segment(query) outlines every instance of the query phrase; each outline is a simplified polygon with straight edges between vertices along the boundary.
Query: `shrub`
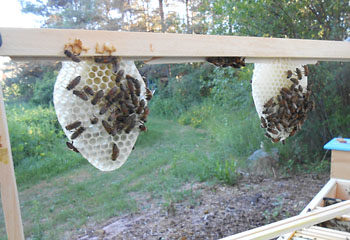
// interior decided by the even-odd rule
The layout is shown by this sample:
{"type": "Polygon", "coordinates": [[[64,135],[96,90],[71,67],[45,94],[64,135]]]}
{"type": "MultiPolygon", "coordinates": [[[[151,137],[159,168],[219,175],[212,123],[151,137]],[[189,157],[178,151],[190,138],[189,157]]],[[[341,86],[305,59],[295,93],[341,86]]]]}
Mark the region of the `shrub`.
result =
{"type": "Polygon", "coordinates": [[[55,112],[52,106],[45,108],[40,106],[36,107],[31,107],[28,105],[22,105],[20,106],[13,106],[9,107],[7,112],[8,124],[13,156],[15,166],[19,165],[27,157],[39,156],[44,157],[47,153],[49,151],[55,148],[58,140],[62,139],[63,133],[57,121],[55,112]]]}

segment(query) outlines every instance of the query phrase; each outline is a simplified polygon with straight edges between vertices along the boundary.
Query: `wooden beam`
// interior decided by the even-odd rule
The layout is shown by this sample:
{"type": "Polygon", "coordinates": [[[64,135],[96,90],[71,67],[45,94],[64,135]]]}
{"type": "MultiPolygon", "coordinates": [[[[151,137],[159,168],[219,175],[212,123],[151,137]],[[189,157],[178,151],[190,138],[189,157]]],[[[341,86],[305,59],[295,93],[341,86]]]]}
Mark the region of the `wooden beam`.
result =
{"type": "Polygon", "coordinates": [[[228,237],[221,239],[224,240],[264,240],[273,238],[288,232],[293,231],[314,225],[334,218],[341,215],[345,214],[350,213],[350,200],[342,202],[308,213],[296,216],[273,223],[228,237]]]}
{"type": "Polygon", "coordinates": [[[20,240],[24,239],[23,229],[20,211],[16,181],[14,172],[12,156],[10,143],[7,123],[2,90],[0,86],[0,140],[0,180],[1,196],[2,204],[5,220],[7,234],[9,240],[20,240]]]}
{"type": "Polygon", "coordinates": [[[308,40],[300,39],[267,38],[257,37],[226,36],[183,34],[159,33],[127,32],[92,30],[54,29],[32,29],[10,28],[0,28],[0,32],[2,36],[3,44],[0,50],[0,56],[5,56],[25,58],[29,57],[40,58],[51,58],[55,59],[64,57],[63,48],[65,44],[77,38],[83,42],[83,46],[89,48],[88,52],[80,54],[83,57],[100,55],[95,53],[95,49],[97,42],[100,46],[106,42],[116,47],[116,51],[111,55],[126,57],[141,57],[149,60],[154,57],[169,59],[178,58],[193,60],[193,58],[200,59],[210,56],[242,56],[254,59],[285,58],[308,60],[350,61],[350,43],[341,41],[308,40]]]}
{"type": "MultiPolygon", "coordinates": [[[[324,197],[331,197],[335,198],[336,197],[336,193],[337,179],[330,179],[327,183],[320,191],[311,201],[303,210],[300,214],[306,214],[310,208],[310,210],[312,210],[321,205],[322,202],[324,197]]],[[[278,240],[290,240],[293,236],[295,232],[290,232],[280,237],[278,240]]]]}
{"type": "Polygon", "coordinates": [[[339,240],[350,239],[350,233],[340,231],[327,228],[326,228],[315,226],[309,228],[298,231],[297,232],[294,237],[308,237],[311,239],[315,239],[319,240],[323,239],[330,240],[339,240]]]}

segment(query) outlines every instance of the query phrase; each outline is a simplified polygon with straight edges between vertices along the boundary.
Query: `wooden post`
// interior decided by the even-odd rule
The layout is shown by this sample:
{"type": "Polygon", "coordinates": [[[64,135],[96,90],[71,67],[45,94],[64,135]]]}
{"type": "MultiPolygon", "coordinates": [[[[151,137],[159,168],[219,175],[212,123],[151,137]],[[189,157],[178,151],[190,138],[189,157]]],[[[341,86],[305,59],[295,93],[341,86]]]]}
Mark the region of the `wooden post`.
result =
{"type": "Polygon", "coordinates": [[[6,229],[9,240],[24,240],[23,228],[22,223],[20,211],[16,181],[14,171],[12,156],[9,137],[7,122],[4,103],[2,90],[0,85],[0,179],[1,197],[3,210],[5,218],[6,229]]]}

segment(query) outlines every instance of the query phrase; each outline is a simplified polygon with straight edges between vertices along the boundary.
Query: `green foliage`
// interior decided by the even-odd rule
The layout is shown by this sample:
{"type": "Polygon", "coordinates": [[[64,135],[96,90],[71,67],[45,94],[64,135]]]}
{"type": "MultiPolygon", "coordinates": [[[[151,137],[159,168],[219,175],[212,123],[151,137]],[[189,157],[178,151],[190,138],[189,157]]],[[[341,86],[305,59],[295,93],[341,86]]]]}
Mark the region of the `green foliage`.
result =
{"type": "Polygon", "coordinates": [[[45,105],[52,104],[53,102],[53,92],[54,86],[57,76],[58,73],[55,71],[48,71],[44,73],[43,78],[42,80],[36,82],[34,86],[32,101],[35,104],[41,105],[45,105]]]}
{"type": "Polygon", "coordinates": [[[215,171],[215,176],[220,180],[221,180],[227,184],[232,185],[236,184],[238,179],[238,176],[236,171],[237,166],[237,162],[234,160],[224,160],[221,162],[217,161],[215,171]]]}
{"type": "Polygon", "coordinates": [[[243,109],[252,105],[251,91],[251,87],[250,82],[252,75],[252,66],[248,66],[238,70],[233,68],[215,68],[211,75],[211,79],[213,79],[209,82],[211,89],[211,95],[215,103],[225,108],[233,110],[236,109],[243,109]]]}
{"type": "Polygon", "coordinates": [[[17,182],[22,183],[35,182],[41,179],[44,179],[50,176],[54,176],[75,166],[81,165],[83,161],[81,156],[70,151],[67,151],[64,141],[65,137],[57,120],[56,115],[52,106],[45,108],[40,106],[36,107],[27,105],[10,106],[7,107],[7,116],[14,164],[16,168],[17,182]]]}
{"type": "Polygon", "coordinates": [[[178,118],[178,122],[183,125],[189,125],[196,128],[201,127],[202,127],[204,122],[209,118],[212,113],[213,107],[213,105],[207,104],[203,104],[199,105],[195,105],[185,112],[178,118]]]}
{"type": "Polygon", "coordinates": [[[28,63],[22,62],[18,63],[16,62],[12,62],[9,64],[9,69],[5,70],[5,73],[10,72],[10,76],[5,79],[3,87],[5,100],[10,103],[17,102],[17,103],[24,102],[31,102],[36,104],[40,104],[47,105],[52,103],[52,95],[54,83],[56,78],[57,74],[56,70],[59,68],[60,64],[56,64],[51,62],[39,63],[28,63]]]}
{"type": "Polygon", "coordinates": [[[212,69],[210,65],[196,64],[184,64],[180,65],[172,65],[171,70],[172,74],[167,83],[156,82],[157,88],[155,96],[151,103],[152,112],[157,115],[169,117],[179,116],[181,114],[185,112],[193,106],[200,103],[208,95],[208,91],[205,86],[204,82],[209,81],[209,73],[212,69]]]}

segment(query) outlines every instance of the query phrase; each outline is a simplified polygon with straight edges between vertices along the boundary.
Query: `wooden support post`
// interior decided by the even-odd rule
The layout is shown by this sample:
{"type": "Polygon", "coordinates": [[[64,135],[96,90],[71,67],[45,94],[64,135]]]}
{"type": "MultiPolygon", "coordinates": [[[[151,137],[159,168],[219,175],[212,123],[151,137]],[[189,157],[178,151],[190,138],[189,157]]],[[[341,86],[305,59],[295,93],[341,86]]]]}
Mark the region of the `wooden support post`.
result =
{"type": "Polygon", "coordinates": [[[22,223],[20,211],[16,181],[14,171],[11,149],[6,116],[2,90],[0,86],[0,150],[0,184],[1,192],[2,208],[4,213],[5,219],[6,229],[9,240],[24,240],[23,228],[22,223]]]}

